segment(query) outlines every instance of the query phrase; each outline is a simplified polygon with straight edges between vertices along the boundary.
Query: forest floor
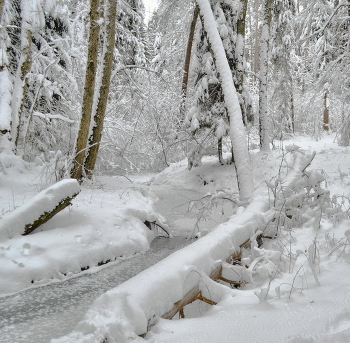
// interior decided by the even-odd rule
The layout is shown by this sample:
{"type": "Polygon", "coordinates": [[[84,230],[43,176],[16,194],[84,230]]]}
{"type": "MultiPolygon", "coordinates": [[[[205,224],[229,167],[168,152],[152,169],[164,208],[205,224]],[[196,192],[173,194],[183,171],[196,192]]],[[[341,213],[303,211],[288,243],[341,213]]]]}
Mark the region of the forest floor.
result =
{"type": "MultiPolygon", "coordinates": [[[[50,284],[57,287],[78,277],[81,289],[89,288],[89,279],[101,269],[106,276],[121,261],[138,253],[147,251],[158,232],[152,232],[142,224],[146,220],[160,222],[174,237],[182,237],[178,243],[182,245],[186,236],[199,237],[208,233],[218,224],[228,219],[236,210],[226,203],[216,204],[211,211],[199,211],[204,195],[219,189],[237,189],[232,165],[219,166],[214,157],[204,157],[203,166],[187,171],[185,161],[174,164],[152,179],[148,176],[129,177],[133,183],[125,178],[97,178],[96,182],[85,186],[71,207],[56,216],[35,234],[0,242],[1,276],[0,289],[2,294],[0,312],[3,319],[0,335],[0,342],[45,342],[48,338],[68,334],[66,330],[52,330],[49,323],[56,320],[49,309],[56,302],[62,302],[54,298],[50,300],[39,293],[50,284]],[[33,300],[33,293],[38,305],[35,311],[47,317],[43,326],[37,325],[38,319],[34,316],[30,322],[25,320],[26,314],[22,305],[33,300]],[[96,267],[97,263],[110,259],[117,260],[102,267],[96,267]],[[58,237],[64,237],[63,242],[70,250],[64,250],[58,237]],[[197,214],[188,212],[189,206],[196,210],[197,214]],[[121,234],[115,243],[115,230],[121,234]],[[72,260],[74,256],[80,261],[76,266],[72,260]],[[90,269],[82,272],[80,268],[89,265],[90,269]],[[197,218],[202,219],[197,226],[197,218]],[[110,247],[102,252],[104,246],[110,247]],[[41,334],[45,329],[48,334],[41,334]]],[[[350,338],[349,267],[350,257],[346,230],[350,228],[349,220],[334,223],[330,220],[322,219],[317,229],[312,218],[299,227],[294,227],[278,241],[264,245],[265,250],[278,251],[288,242],[290,255],[296,258],[292,269],[280,265],[272,277],[266,265],[255,277],[251,283],[238,290],[227,287],[225,299],[213,307],[197,301],[185,308],[185,320],[159,320],[144,339],[150,342],[295,342],[348,342],[350,338]],[[317,257],[312,266],[309,262],[307,251],[313,244],[317,247],[317,257]],[[261,291],[268,288],[267,297],[261,297],[261,291]],[[313,276],[313,267],[318,277],[313,276]]],[[[349,149],[337,146],[332,135],[328,135],[317,142],[299,136],[283,145],[296,144],[308,153],[317,152],[310,168],[317,170],[326,178],[321,187],[327,188],[332,195],[343,196],[344,208],[349,206],[350,190],[349,149]]],[[[17,161],[8,175],[1,175],[0,213],[4,216],[45,187],[42,168],[22,165],[17,161]]],[[[277,149],[270,154],[252,154],[256,194],[267,194],[263,180],[272,180],[280,168],[283,150],[277,149]]],[[[84,308],[74,320],[79,321],[83,312],[100,293],[86,299],[84,308]]],[[[75,306],[75,299],[63,293],[71,309],[75,306]]],[[[113,282],[110,287],[114,287],[119,283],[113,282]]]]}

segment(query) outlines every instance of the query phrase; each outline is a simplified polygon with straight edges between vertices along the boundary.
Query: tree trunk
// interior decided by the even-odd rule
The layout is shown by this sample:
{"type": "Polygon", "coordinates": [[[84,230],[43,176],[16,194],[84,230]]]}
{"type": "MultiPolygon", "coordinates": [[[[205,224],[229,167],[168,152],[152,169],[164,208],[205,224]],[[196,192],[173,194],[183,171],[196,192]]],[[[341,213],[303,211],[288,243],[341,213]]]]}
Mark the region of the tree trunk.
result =
{"type": "Polygon", "coordinates": [[[106,46],[102,74],[102,83],[99,92],[98,102],[94,119],[95,122],[93,128],[92,134],[89,139],[89,147],[84,165],[86,175],[91,178],[95,165],[102,135],[103,125],[108,98],[111,76],[113,57],[115,43],[116,23],[116,14],[117,0],[109,0],[108,4],[106,34],[106,46]]]}
{"type": "MultiPolygon", "coordinates": [[[[4,0],[0,0],[0,25],[4,24],[2,22],[2,17],[4,6],[4,0]]],[[[0,66],[2,66],[1,64],[0,66]]]]}
{"type": "Polygon", "coordinates": [[[197,0],[197,3],[200,8],[201,15],[204,21],[204,27],[210,42],[215,58],[215,64],[220,75],[225,102],[230,120],[230,133],[235,159],[235,164],[240,197],[246,199],[251,198],[254,188],[253,181],[249,161],[249,156],[241,110],[237,93],[234,84],[231,71],[220,35],[217,29],[217,25],[208,0],[197,0]]]}
{"type": "Polygon", "coordinates": [[[185,109],[185,103],[187,94],[188,82],[189,71],[193,41],[194,37],[195,29],[198,18],[199,13],[199,9],[198,5],[196,5],[194,11],[192,21],[191,23],[189,36],[187,46],[185,59],[184,70],[182,85],[182,97],[180,110],[181,120],[183,120],[184,113],[185,109]]]}
{"type": "Polygon", "coordinates": [[[323,130],[325,131],[329,131],[329,115],[328,98],[328,89],[325,89],[324,96],[324,103],[323,120],[323,130]]]}
{"type": "Polygon", "coordinates": [[[223,141],[222,137],[218,139],[218,153],[219,163],[222,165],[224,165],[223,153],[222,148],[222,141],[223,141]]]}
{"type": "Polygon", "coordinates": [[[293,91],[291,94],[291,120],[292,132],[294,135],[295,131],[295,119],[294,104],[294,100],[293,91]]]}
{"type": "Polygon", "coordinates": [[[254,38],[255,42],[254,47],[254,59],[253,63],[254,67],[254,73],[257,74],[259,70],[259,8],[260,0],[255,0],[255,21],[254,38]]]}
{"type": "Polygon", "coordinates": [[[268,64],[269,41],[270,37],[270,29],[272,14],[272,8],[273,0],[265,0],[264,7],[264,18],[261,35],[260,56],[260,73],[259,100],[259,121],[260,143],[260,147],[261,151],[270,151],[269,140],[268,117],[267,98],[267,90],[268,64]]]}
{"type": "Polygon", "coordinates": [[[246,17],[248,0],[240,0],[241,6],[241,11],[238,18],[237,23],[237,36],[236,40],[234,69],[236,72],[235,85],[237,92],[239,95],[240,105],[243,116],[243,120],[245,125],[247,124],[248,120],[246,108],[245,100],[243,96],[244,70],[244,62],[245,40],[246,17]]]}
{"type": "Polygon", "coordinates": [[[12,120],[11,137],[16,146],[18,155],[23,155],[23,149],[22,142],[20,139],[20,134],[21,126],[25,125],[26,119],[23,114],[24,104],[27,87],[27,76],[31,69],[32,63],[31,45],[32,37],[32,30],[30,22],[29,22],[31,14],[27,13],[29,6],[23,2],[27,0],[22,0],[21,5],[21,15],[22,19],[21,28],[21,52],[16,74],[11,101],[12,120]]]}
{"type": "Polygon", "coordinates": [[[98,54],[98,48],[100,27],[98,21],[100,18],[100,12],[99,10],[100,0],[90,0],[90,24],[89,41],[86,73],[82,108],[82,112],[79,130],[76,142],[75,153],[72,170],[71,171],[71,177],[81,181],[83,176],[83,166],[88,137],[90,126],[92,111],[97,66],[98,54]]]}

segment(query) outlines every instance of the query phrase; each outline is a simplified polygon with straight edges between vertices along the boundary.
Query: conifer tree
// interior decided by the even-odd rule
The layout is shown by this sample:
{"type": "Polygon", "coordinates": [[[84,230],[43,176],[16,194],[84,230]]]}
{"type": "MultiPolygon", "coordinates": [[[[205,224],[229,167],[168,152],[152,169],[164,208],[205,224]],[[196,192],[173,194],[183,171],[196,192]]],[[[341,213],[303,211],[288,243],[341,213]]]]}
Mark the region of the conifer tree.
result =
{"type": "MultiPolygon", "coordinates": [[[[195,80],[195,87],[194,104],[187,113],[186,121],[190,126],[191,131],[195,135],[201,134],[203,130],[208,132],[204,134],[204,140],[214,136],[218,141],[218,148],[219,158],[222,163],[221,147],[222,139],[228,132],[229,118],[228,116],[220,82],[220,78],[216,69],[212,51],[207,36],[207,34],[203,28],[203,20],[196,38],[195,53],[193,60],[195,80]]],[[[247,1],[217,1],[212,0],[210,3],[215,17],[224,46],[226,55],[234,82],[240,101],[241,111],[245,124],[250,118],[249,110],[250,108],[250,97],[244,85],[244,60],[245,38],[245,20],[247,1]]]]}

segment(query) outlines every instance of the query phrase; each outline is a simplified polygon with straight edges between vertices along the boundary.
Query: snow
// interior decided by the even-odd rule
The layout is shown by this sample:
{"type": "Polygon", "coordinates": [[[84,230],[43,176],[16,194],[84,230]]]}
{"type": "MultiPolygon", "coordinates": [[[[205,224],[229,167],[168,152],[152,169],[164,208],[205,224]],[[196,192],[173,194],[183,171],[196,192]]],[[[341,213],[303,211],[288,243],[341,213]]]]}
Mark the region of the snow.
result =
{"type": "MultiPolygon", "coordinates": [[[[26,185],[27,180],[19,175],[14,175],[13,169],[11,174],[2,176],[2,192],[0,200],[4,212],[7,208],[16,207],[18,202],[25,202],[10,212],[4,214],[0,223],[3,230],[0,243],[0,263],[2,267],[0,271],[0,296],[19,291],[32,286],[42,285],[59,280],[65,280],[80,273],[83,269],[95,267],[100,263],[117,260],[122,256],[124,258],[149,249],[149,245],[156,235],[156,231],[150,229],[143,224],[146,220],[150,222],[156,222],[167,228],[163,218],[154,210],[151,196],[145,190],[132,187],[129,181],[113,180],[106,180],[106,184],[100,183],[96,188],[83,188],[82,193],[72,201],[73,206],[62,211],[49,221],[27,236],[20,236],[24,224],[34,219],[44,211],[50,210],[62,196],[72,195],[80,191],[76,180],[64,180],[32,197],[38,184],[34,184],[31,190],[27,187],[27,193],[21,201],[17,196],[17,192],[26,185]],[[118,184],[118,191],[114,192],[115,184],[118,184]],[[106,193],[105,188],[113,190],[106,193]],[[11,238],[7,238],[7,233],[11,238]]],[[[31,175],[36,179],[37,175],[31,175]]]]}
{"type": "MultiPolygon", "coordinates": [[[[98,299],[86,315],[84,320],[77,326],[76,331],[69,336],[53,342],[82,342],[97,341],[105,337],[112,336],[117,342],[126,342],[130,336],[135,340],[137,336],[147,331],[148,319],[161,315],[172,309],[173,305],[198,284],[199,281],[217,267],[218,262],[238,249],[238,242],[243,242],[254,234],[256,227],[262,220],[260,212],[266,209],[266,202],[259,200],[257,204],[253,204],[244,212],[233,220],[223,224],[219,228],[180,251],[174,253],[159,263],[142,272],[115,289],[108,292],[98,299]]],[[[205,285],[200,289],[205,291],[205,285]]]]}
{"type": "MultiPolygon", "coordinates": [[[[240,289],[232,289],[224,283],[216,283],[206,276],[216,267],[258,228],[263,229],[275,214],[267,210],[267,199],[278,179],[287,190],[294,183],[301,180],[302,171],[316,150],[316,155],[306,172],[317,182],[322,179],[313,169],[324,168],[322,186],[334,194],[350,197],[349,168],[347,162],[348,148],[337,146],[333,141],[334,135],[328,135],[318,142],[298,136],[293,141],[283,142],[284,150],[273,150],[271,154],[253,153],[251,158],[254,165],[255,201],[245,210],[241,206],[228,221],[219,225],[216,229],[206,229],[206,235],[96,299],[81,321],[70,334],[51,342],[99,342],[106,338],[111,342],[171,342],[348,342],[350,337],[350,311],[348,289],[348,270],[349,256],[348,247],[340,245],[349,237],[349,221],[332,221],[320,217],[320,228],[314,226],[314,218],[272,241],[266,241],[263,247],[253,246],[250,252],[244,251],[243,261],[251,266],[247,269],[238,266],[235,273],[230,264],[224,264],[223,277],[233,279],[241,272],[247,284],[240,289]],[[197,284],[204,296],[218,303],[215,307],[197,301],[185,307],[185,319],[171,321],[159,318],[197,284]],[[269,180],[270,191],[264,184],[260,185],[263,180],[269,180]],[[283,178],[274,178],[281,167],[283,178]],[[138,336],[150,329],[144,339],[138,336]],[[286,245],[291,254],[280,248],[286,245]],[[291,259],[294,264],[289,268],[291,259]]],[[[165,219],[158,215],[154,207],[157,200],[152,190],[163,189],[163,196],[170,198],[176,212],[179,195],[183,191],[184,203],[188,201],[186,192],[197,191],[199,197],[203,194],[214,194],[216,189],[225,186],[237,189],[231,166],[220,166],[213,157],[204,157],[202,166],[188,171],[186,161],[173,164],[148,182],[143,184],[131,183],[125,178],[102,178],[94,184],[85,185],[70,210],[66,209],[32,235],[13,238],[1,246],[1,273],[7,273],[12,279],[1,277],[2,294],[18,291],[26,287],[37,287],[42,283],[69,279],[68,270],[77,276],[83,266],[94,265],[117,254],[131,256],[136,252],[148,249],[149,243],[155,236],[142,222],[146,219],[164,224],[165,219]],[[111,240],[118,240],[120,244],[112,255],[108,255],[106,247],[111,240]],[[127,246],[128,239],[138,243],[127,246]],[[113,228],[115,224],[119,225],[117,233],[113,228]],[[31,285],[33,275],[36,281],[31,285]]],[[[1,181],[7,196],[0,198],[3,210],[8,208],[12,191],[18,204],[34,195],[38,186],[22,188],[38,169],[28,169],[22,174],[16,174],[16,169],[10,167],[11,176],[1,174],[1,181]],[[25,198],[19,198],[21,191],[25,198]]],[[[185,219],[178,215],[177,222],[185,219]]],[[[162,198],[158,203],[166,203],[162,198]]]]}

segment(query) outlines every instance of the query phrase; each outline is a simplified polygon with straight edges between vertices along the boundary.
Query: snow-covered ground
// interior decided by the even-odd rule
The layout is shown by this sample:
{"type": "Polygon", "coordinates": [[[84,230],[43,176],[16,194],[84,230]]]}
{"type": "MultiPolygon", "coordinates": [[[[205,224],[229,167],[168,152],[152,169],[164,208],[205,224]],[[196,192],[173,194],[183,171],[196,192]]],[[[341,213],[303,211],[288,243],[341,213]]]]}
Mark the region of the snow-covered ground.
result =
{"type": "MultiPolygon", "coordinates": [[[[218,304],[210,306],[197,301],[184,308],[185,319],[175,320],[153,319],[155,324],[144,339],[150,342],[350,342],[349,269],[349,257],[345,233],[350,227],[348,220],[333,225],[330,220],[322,219],[319,228],[315,225],[312,216],[314,212],[302,227],[295,227],[291,230],[282,232],[278,239],[253,250],[254,257],[246,253],[246,259],[263,258],[266,263],[258,265],[259,271],[252,273],[248,283],[240,289],[232,289],[205,279],[205,275],[201,275],[203,287],[207,287],[218,304]],[[311,262],[309,256],[316,256],[311,262]],[[289,267],[292,258],[293,266],[289,267]]],[[[238,215],[244,208],[233,209],[231,202],[213,201],[213,220],[196,226],[193,215],[185,216],[177,209],[190,205],[197,210],[201,219],[210,218],[205,195],[219,189],[227,193],[227,189],[237,189],[232,165],[220,167],[214,158],[208,156],[201,167],[188,171],[186,162],[180,162],[171,166],[154,178],[150,184],[131,183],[125,178],[101,178],[95,183],[85,186],[74,202],[72,207],[63,211],[30,236],[19,236],[0,242],[0,286],[3,295],[53,282],[60,282],[81,273],[81,268],[96,266],[100,261],[113,260],[149,249],[149,244],[156,234],[143,225],[144,220],[157,222],[177,235],[186,236],[190,235],[205,236],[215,224],[227,220],[234,212],[238,215]],[[155,202],[159,209],[166,204],[164,197],[170,199],[172,218],[166,227],[166,219],[156,212],[155,202]],[[198,201],[192,203],[188,191],[198,193],[198,201]]],[[[290,142],[283,142],[284,146],[295,143],[310,153],[316,151],[316,156],[309,168],[321,171],[326,178],[326,185],[332,194],[343,195],[346,207],[350,196],[349,149],[336,146],[331,135],[317,142],[299,137],[290,142]]],[[[132,285],[132,281],[97,300],[83,322],[76,327],[78,331],[91,332],[100,325],[107,329],[106,315],[115,320],[112,306],[121,306],[133,320],[134,327],[141,327],[145,319],[138,310],[140,305],[128,296],[128,285],[132,285]],[[112,301],[111,295],[125,295],[112,301]]],[[[37,175],[38,167],[20,172],[18,166],[14,168],[7,167],[7,175],[1,175],[0,181],[2,190],[0,201],[3,216],[28,200],[42,189],[37,175]]],[[[277,150],[270,154],[253,154],[253,159],[256,196],[268,195],[266,185],[261,183],[265,179],[270,180],[279,172],[282,150],[277,150]]],[[[186,249],[177,253],[173,260],[197,259],[200,264],[207,265],[198,248],[218,243],[207,238],[222,234],[213,232],[186,249]]],[[[160,276],[144,271],[147,287],[151,287],[153,279],[170,281],[177,277],[170,263],[171,256],[162,263],[158,270],[169,271],[160,276]]],[[[161,307],[169,300],[160,300],[153,293],[148,300],[161,307]]],[[[178,294],[175,280],[169,294],[178,294]]],[[[233,222],[217,229],[230,231],[233,222]]],[[[112,337],[116,333],[110,332],[108,342],[113,342],[112,337]]],[[[118,328],[122,331],[129,325],[125,323],[118,328]]],[[[131,335],[134,341],[143,340],[137,336],[131,335]]]]}
{"type": "MultiPolygon", "coordinates": [[[[256,284],[248,285],[238,290],[226,288],[227,295],[214,307],[197,301],[185,308],[185,319],[171,321],[160,319],[146,336],[147,341],[160,343],[165,342],[277,342],[303,343],[310,342],[350,342],[350,257],[347,238],[350,227],[350,222],[346,220],[334,225],[329,221],[322,219],[320,228],[315,228],[312,221],[307,221],[303,227],[296,227],[284,234],[291,237],[282,237],[263,246],[267,249],[271,248],[275,251],[281,251],[280,244],[289,244],[283,254],[287,259],[286,250],[293,253],[292,257],[296,259],[291,270],[280,270],[277,274],[272,273],[261,283],[256,279],[256,284]],[[313,277],[311,264],[308,259],[313,242],[316,242],[316,250],[315,267],[318,281],[313,277]],[[266,298],[260,295],[268,289],[266,298]]],[[[291,144],[299,145],[308,153],[317,152],[310,169],[316,169],[327,178],[323,186],[330,190],[331,195],[344,195],[344,208],[349,208],[350,186],[349,148],[338,146],[334,141],[334,135],[330,135],[317,142],[304,137],[297,137],[293,141],[283,142],[284,146],[291,144]]],[[[272,167],[271,155],[256,155],[255,160],[255,180],[259,180],[258,173],[264,173],[263,163],[272,167]]],[[[273,155],[276,159],[281,154],[274,151],[273,155]]]]}

